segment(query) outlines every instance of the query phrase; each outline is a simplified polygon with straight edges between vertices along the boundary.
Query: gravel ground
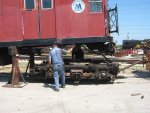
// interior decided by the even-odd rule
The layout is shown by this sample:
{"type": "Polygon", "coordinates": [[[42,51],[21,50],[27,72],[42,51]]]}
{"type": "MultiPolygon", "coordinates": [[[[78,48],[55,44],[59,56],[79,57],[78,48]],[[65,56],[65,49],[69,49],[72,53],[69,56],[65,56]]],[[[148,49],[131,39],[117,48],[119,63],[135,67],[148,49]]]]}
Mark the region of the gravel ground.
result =
{"type": "Polygon", "coordinates": [[[1,68],[0,71],[0,113],[150,113],[150,89],[149,91],[150,83],[150,73],[144,70],[135,71],[136,68],[129,69],[118,75],[118,79],[116,79],[114,84],[100,84],[96,85],[90,81],[81,81],[81,84],[78,86],[74,86],[73,84],[67,83],[66,89],[60,89],[60,92],[55,92],[52,87],[53,86],[52,82],[45,83],[41,82],[35,83],[37,82],[29,82],[25,87],[21,88],[7,88],[1,87],[6,84],[9,78],[8,74],[1,72],[6,69],[1,68]]]}

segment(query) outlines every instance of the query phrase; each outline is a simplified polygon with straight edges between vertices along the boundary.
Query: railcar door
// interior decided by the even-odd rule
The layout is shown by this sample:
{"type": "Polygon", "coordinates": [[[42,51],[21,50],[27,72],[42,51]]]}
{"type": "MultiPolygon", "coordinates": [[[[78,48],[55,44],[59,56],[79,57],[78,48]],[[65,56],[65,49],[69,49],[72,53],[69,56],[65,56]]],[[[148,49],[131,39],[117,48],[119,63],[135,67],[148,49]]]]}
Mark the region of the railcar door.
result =
{"type": "Polygon", "coordinates": [[[55,38],[55,15],[53,5],[53,0],[23,0],[24,4],[23,13],[23,25],[24,33],[23,31],[24,36],[24,40],[36,39],[40,39],[55,38]]]}

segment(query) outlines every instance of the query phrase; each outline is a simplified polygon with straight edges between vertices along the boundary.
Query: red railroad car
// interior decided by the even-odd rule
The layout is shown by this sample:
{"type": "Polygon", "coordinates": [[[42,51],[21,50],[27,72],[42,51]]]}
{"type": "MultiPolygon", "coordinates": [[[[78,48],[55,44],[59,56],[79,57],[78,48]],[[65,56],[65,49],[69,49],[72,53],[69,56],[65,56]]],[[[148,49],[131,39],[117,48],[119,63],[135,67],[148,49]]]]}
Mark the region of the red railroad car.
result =
{"type": "MultiPolygon", "coordinates": [[[[110,35],[111,32],[114,32],[110,24],[111,18],[115,13],[115,18],[117,15],[117,8],[108,10],[108,5],[107,0],[0,0],[0,51],[5,51],[0,54],[0,60],[2,59],[1,57],[6,55],[3,53],[7,53],[7,47],[10,46],[24,47],[35,46],[46,46],[51,45],[54,41],[59,39],[61,42],[61,44],[86,44],[90,50],[97,49],[101,51],[111,50],[111,46],[106,45],[105,45],[106,42],[111,43],[113,39],[110,35]],[[109,48],[106,50],[106,46],[109,48]],[[108,15],[112,13],[113,11],[112,15],[108,15]]],[[[112,25],[116,27],[115,31],[118,31],[117,20],[116,18],[115,20],[112,25]]]]}

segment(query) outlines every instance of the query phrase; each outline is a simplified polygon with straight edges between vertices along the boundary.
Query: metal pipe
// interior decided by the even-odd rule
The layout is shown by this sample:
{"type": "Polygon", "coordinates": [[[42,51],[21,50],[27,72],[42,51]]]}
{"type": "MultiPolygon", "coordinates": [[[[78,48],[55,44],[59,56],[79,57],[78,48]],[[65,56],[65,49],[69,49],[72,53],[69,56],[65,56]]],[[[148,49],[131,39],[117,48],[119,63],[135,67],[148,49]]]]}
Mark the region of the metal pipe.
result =
{"type": "Polygon", "coordinates": [[[125,70],[126,69],[127,69],[139,63],[143,62],[143,60],[139,61],[138,61],[132,64],[121,69],[120,69],[118,73],[125,70]]]}

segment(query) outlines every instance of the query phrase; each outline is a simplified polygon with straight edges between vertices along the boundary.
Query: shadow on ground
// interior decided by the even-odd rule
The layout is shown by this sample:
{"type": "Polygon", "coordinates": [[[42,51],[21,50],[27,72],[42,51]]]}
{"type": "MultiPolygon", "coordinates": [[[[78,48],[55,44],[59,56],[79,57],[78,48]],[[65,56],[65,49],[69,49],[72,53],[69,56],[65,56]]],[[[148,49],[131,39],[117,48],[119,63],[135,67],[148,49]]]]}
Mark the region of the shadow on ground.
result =
{"type": "Polygon", "coordinates": [[[146,71],[133,71],[133,73],[134,73],[136,77],[145,79],[150,80],[150,72],[146,71]]]}
{"type": "Polygon", "coordinates": [[[122,75],[118,75],[117,78],[118,79],[126,79],[128,78],[122,75]]]}
{"type": "MultiPolygon", "coordinates": [[[[79,84],[74,84],[73,79],[67,78],[66,80],[66,84],[69,85],[76,85],[74,86],[83,85],[99,85],[100,84],[102,85],[113,84],[106,81],[97,81],[97,82],[93,79],[81,79],[79,84]]],[[[47,80],[37,77],[33,76],[34,77],[25,77],[25,81],[29,83],[44,83],[44,86],[42,86],[46,88],[47,87],[51,87],[53,90],[53,85],[49,85],[52,84],[54,84],[54,82],[53,78],[51,78],[47,80]]],[[[8,73],[0,73],[0,82],[8,82],[10,79],[10,75],[12,74],[8,73]]],[[[20,82],[23,82],[21,78],[20,76],[20,82]]]]}
{"type": "Polygon", "coordinates": [[[10,78],[10,73],[0,73],[0,82],[8,82],[10,78]]]}

